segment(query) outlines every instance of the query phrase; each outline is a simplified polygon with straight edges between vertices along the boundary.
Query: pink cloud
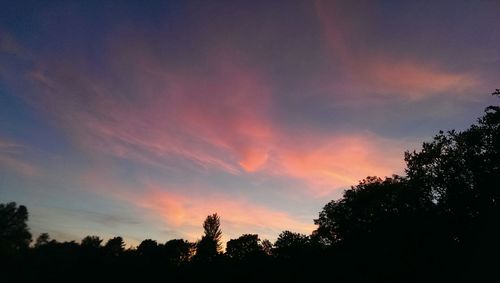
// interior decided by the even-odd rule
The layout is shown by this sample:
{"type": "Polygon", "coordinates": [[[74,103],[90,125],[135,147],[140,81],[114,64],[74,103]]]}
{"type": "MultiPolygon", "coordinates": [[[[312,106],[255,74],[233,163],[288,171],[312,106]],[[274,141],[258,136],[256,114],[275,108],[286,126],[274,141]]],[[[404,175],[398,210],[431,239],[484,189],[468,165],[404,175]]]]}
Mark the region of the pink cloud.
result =
{"type": "MultiPolygon", "coordinates": [[[[30,75],[37,88],[44,90],[42,94],[31,98],[38,107],[42,107],[60,123],[74,140],[92,156],[105,154],[168,170],[173,165],[172,160],[187,160],[200,168],[223,171],[236,175],[252,173],[257,177],[278,175],[305,182],[306,188],[315,196],[322,196],[354,184],[368,175],[389,175],[402,169],[401,155],[404,148],[396,141],[385,140],[373,134],[359,133],[338,133],[325,135],[321,129],[291,132],[285,129],[289,126],[277,123],[272,116],[273,111],[280,107],[273,99],[273,86],[265,79],[264,72],[248,64],[244,64],[238,55],[229,51],[212,53],[205,65],[198,68],[174,68],[153,58],[146,47],[139,45],[120,49],[116,55],[109,58],[109,63],[127,82],[126,86],[118,85],[105,76],[98,76],[86,71],[85,66],[77,68],[60,62],[41,63],[39,69],[30,75]]],[[[409,63],[404,74],[391,71],[389,67],[377,66],[383,79],[394,79],[403,87],[414,86],[414,81],[399,79],[399,75],[415,73],[412,77],[417,77],[423,71],[409,63]]],[[[454,76],[449,76],[430,84],[430,88],[440,88],[454,83],[454,76]]],[[[338,52],[349,59],[349,49],[340,46],[338,52]]],[[[433,80],[435,76],[428,75],[419,80],[433,80]]],[[[342,38],[343,34],[339,32],[334,38],[342,38]]]]}
{"type": "MultiPolygon", "coordinates": [[[[155,85],[154,89],[140,90],[132,97],[136,104],[113,93],[106,95],[104,83],[93,79],[93,84],[72,86],[48,78],[44,75],[36,75],[36,81],[49,88],[45,101],[56,104],[52,109],[61,117],[76,141],[92,152],[100,152],[146,164],[168,169],[168,161],[178,156],[202,167],[225,171],[232,174],[257,173],[263,175],[279,175],[306,182],[308,190],[319,196],[350,186],[368,175],[390,175],[402,168],[402,156],[403,146],[396,141],[385,140],[373,134],[358,133],[354,134],[338,133],[325,136],[320,129],[303,132],[289,132],[273,121],[269,114],[276,105],[272,103],[271,89],[260,79],[257,73],[233,64],[222,64],[210,74],[203,74],[166,71],[157,66],[149,66],[146,78],[133,78],[145,85],[155,85]],[[82,86],[88,95],[87,104],[79,108],[79,101],[62,95],[82,86]]],[[[80,79],[86,82],[91,79],[80,79]]]]}
{"type": "Polygon", "coordinates": [[[221,217],[224,242],[245,233],[258,233],[261,237],[273,239],[284,230],[291,230],[308,234],[314,230],[314,224],[310,217],[301,217],[292,215],[285,211],[270,208],[256,203],[240,195],[233,194],[229,196],[204,185],[173,186],[168,184],[155,182],[150,180],[142,179],[134,186],[122,182],[109,173],[110,168],[94,168],[81,175],[81,182],[92,189],[93,193],[117,200],[126,202],[140,211],[138,216],[148,223],[154,223],[154,226],[164,230],[173,230],[190,240],[198,240],[202,234],[202,224],[207,215],[217,213],[221,217]]]}
{"type": "Polygon", "coordinates": [[[245,233],[259,233],[262,237],[271,238],[275,237],[282,231],[288,229],[307,234],[311,233],[314,228],[312,221],[303,222],[283,211],[274,210],[245,200],[214,193],[202,195],[175,193],[173,189],[155,185],[149,185],[141,194],[127,196],[128,200],[136,206],[147,209],[162,220],[168,226],[185,232],[191,241],[200,237],[202,233],[202,224],[206,216],[216,212],[221,218],[225,241],[245,233]]]}
{"type": "Polygon", "coordinates": [[[331,51],[331,57],[343,66],[348,74],[344,81],[348,81],[353,89],[361,89],[363,93],[370,91],[402,95],[414,100],[448,91],[454,91],[455,94],[463,90],[471,89],[479,83],[477,76],[472,73],[464,73],[448,71],[438,62],[418,58],[414,56],[388,53],[383,50],[374,49],[361,40],[371,32],[370,27],[366,25],[366,19],[372,17],[369,6],[369,2],[365,3],[365,10],[356,9],[357,13],[353,14],[349,5],[340,5],[332,1],[325,1],[317,0],[315,3],[316,13],[323,30],[327,44],[331,51]]]}
{"type": "Polygon", "coordinates": [[[280,170],[276,173],[304,180],[315,195],[320,197],[333,192],[337,192],[350,186],[369,175],[389,176],[395,173],[400,173],[404,166],[402,158],[404,147],[403,142],[381,138],[372,133],[360,133],[356,134],[341,134],[328,136],[320,135],[308,135],[297,142],[281,146],[277,159],[280,170]]]}
{"type": "Polygon", "coordinates": [[[106,86],[108,82],[69,70],[64,72],[78,77],[72,84],[61,80],[59,73],[54,74],[38,71],[33,73],[32,79],[47,91],[41,102],[65,124],[76,141],[93,150],[101,150],[121,157],[134,159],[151,164],[160,163],[162,158],[171,155],[180,156],[204,167],[213,167],[237,174],[242,170],[254,171],[265,162],[272,131],[266,112],[270,104],[270,91],[263,80],[256,73],[232,63],[220,63],[214,67],[210,74],[191,72],[174,72],[155,65],[146,67],[142,76],[130,78],[142,87],[129,97],[122,97],[118,92],[106,86]],[[150,89],[151,85],[157,87],[150,89]]]}

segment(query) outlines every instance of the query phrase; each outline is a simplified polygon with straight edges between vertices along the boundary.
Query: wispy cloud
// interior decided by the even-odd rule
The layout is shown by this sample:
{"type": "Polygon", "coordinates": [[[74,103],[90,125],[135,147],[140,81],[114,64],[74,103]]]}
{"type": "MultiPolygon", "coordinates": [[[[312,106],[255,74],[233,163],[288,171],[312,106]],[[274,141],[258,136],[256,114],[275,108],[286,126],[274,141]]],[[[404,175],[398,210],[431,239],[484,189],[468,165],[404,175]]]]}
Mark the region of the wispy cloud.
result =
{"type": "Polygon", "coordinates": [[[388,176],[395,173],[401,173],[403,167],[402,154],[404,146],[402,141],[385,139],[369,132],[353,134],[343,133],[335,135],[315,134],[306,134],[292,143],[284,144],[279,150],[276,160],[278,166],[272,167],[268,170],[278,170],[276,173],[304,180],[313,194],[320,197],[356,184],[360,180],[369,175],[388,176]]]}
{"type": "Polygon", "coordinates": [[[360,12],[359,7],[353,9],[354,4],[340,4],[333,1],[325,1],[317,0],[315,3],[316,13],[323,30],[325,40],[331,52],[330,58],[334,58],[335,62],[340,63],[346,73],[345,76],[353,88],[360,89],[362,93],[379,93],[402,96],[411,99],[416,99],[451,91],[455,93],[469,90],[478,85],[479,79],[477,75],[472,72],[460,72],[447,70],[445,66],[436,61],[421,58],[418,54],[390,53],[383,49],[370,46],[369,33],[373,32],[368,25],[369,21],[362,20],[374,16],[370,12],[370,4],[366,2],[362,13],[352,14],[353,10],[360,12]]]}
{"type": "Polygon", "coordinates": [[[209,60],[202,70],[193,69],[183,70],[173,69],[148,59],[152,54],[132,53],[130,61],[119,62],[133,68],[120,73],[135,86],[132,92],[113,85],[106,77],[96,77],[86,72],[84,68],[77,70],[65,65],[45,67],[33,73],[32,78],[36,86],[44,91],[44,96],[37,97],[37,105],[44,105],[60,122],[74,140],[90,153],[98,152],[167,170],[178,160],[192,164],[200,169],[219,170],[235,175],[254,174],[285,177],[307,183],[306,189],[319,196],[325,195],[354,184],[368,175],[389,175],[402,169],[401,154],[404,149],[400,142],[382,138],[373,133],[349,133],[339,132],[324,134],[322,129],[313,128],[289,130],[287,125],[281,124],[274,120],[272,113],[281,106],[274,99],[274,87],[262,76],[263,72],[244,64],[236,54],[215,56],[218,60],[209,60]]]}
{"type": "Polygon", "coordinates": [[[268,89],[258,76],[250,71],[230,63],[214,66],[210,74],[178,73],[152,66],[145,69],[141,76],[132,78],[138,85],[143,86],[128,96],[107,86],[108,82],[95,78],[91,79],[84,73],[74,73],[74,69],[62,72],[78,76],[72,84],[63,80],[60,73],[45,73],[41,71],[34,72],[32,78],[46,92],[38,103],[43,104],[67,126],[67,130],[80,143],[95,150],[102,151],[124,158],[129,158],[152,164],[161,162],[170,155],[180,156],[204,167],[212,167],[236,173],[242,170],[253,171],[266,160],[268,139],[271,135],[271,127],[264,114],[270,102],[268,89]],[[151,90],[151,85],[157,86],[151,90]]]}
{"type": "Polygon", "coordinates": [[[29,177],[38,176],[41,172],[39,168],[32,163],[28,161],[25,156],[27,150],[26,146],[0,137],[0,166],[8,169],[12,171],[29,177]]]}
{"type": "Polygon", "coordinates": [[[262,237],[273,238],[284,230],[289,229],[308,234],[315,228],[311,220],[304,221],[292,216],[286,212],[272,209],[253,203],[241,198],[229,197],[215,193],[209,193],[205,195],[198,195],[191,193],[184,194],[175,192],[179,189],[166,188],[160,185],[150,184],[140,194],[127,196],[128,200],[136,206],[147,209],[162,219],[166,225],[179,231],[184,231],[189,239],[194,240],[200,237],[202,232],[201,226],[206,216],[215,212],[220,215],[225,236],[225,240],[236,237],[242,234],[252,232],[261,234],[262,237]]]}

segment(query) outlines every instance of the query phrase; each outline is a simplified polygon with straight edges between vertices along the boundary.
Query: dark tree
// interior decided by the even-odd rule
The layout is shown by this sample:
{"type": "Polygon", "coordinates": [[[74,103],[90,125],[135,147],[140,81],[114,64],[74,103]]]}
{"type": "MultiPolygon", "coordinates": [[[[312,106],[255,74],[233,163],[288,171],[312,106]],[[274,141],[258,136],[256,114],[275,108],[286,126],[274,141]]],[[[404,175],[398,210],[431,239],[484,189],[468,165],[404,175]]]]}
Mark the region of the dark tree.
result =
{"type": "MultiPolygon", "coordinates": [[[[486,108],[484,116],[480,118],[476,124],[461,132],[457,131],[441,132],[430,142],[424,143],[421,152],[406,152],[405,157],[407,164],[407,174],[412,183],[427,194],[431,196],[438,212],[435,218],[440,220],[440,229],[449,251],[442,251],[449,254],[456,253],[449,261],[454,269],[463,271],[471,269],[482,274],[491,274],[495,268],[492,259],[500,253],[500,243],[497,238],[500,233],[500,169],[500,106],[490,106],[486,108]],[[476,259],[469,264],[465,264],[470,257],[476,259]]],[[[499,96],[498,91],[492,94],[499,96]]]]}
{"type": "MultiPolygon", "coordinates": [[[[500,108],[496,106],[491,106],[486,109],[486,114],[480,119],[477,124],[462,132],[450,131],[446,133],[442,132],[435,136],[433,141],[424,143],[421,152],[405,153],[408,177],[431,196],[450,224],[450,236],[461,242],[472,240],[477,234],[478,229],[489,229],[497,227],[500,203],[500,108]]],[[[488,234],[495,233],[491,229],[488,234]]]]}
{"type": "Polygon", "coordinates": [[[50,241],[50,237],[48,233],[41,233],[38,237],[35,242],[35,247],[40,247],[49,243],[50,241]]]}
{"type": "Polygon", "coordinates": [[[115,237],[108,240],[104,247],[104,249],[108,255],[115,256],[115,257],[118,256],[123,253],[125,244],[122,237],[115,237]]]}
{"type": "Polygon", "coordinates": [[[221,242],[220,244],[222,233],[222,232],[220,228],[220,219],[219,217],[216,213],[208,216],[207,217],[203,224],[204,232],[204,237],[208,238],[212,240],[217,243],[217,251],[220,251],[221,247],[221,242]]]}
{"type": "Polygon", "coordinates": [[[221,240],[222,232],[220,228],[220,217],[216,214],[209,215],[203,223],[204,233],[201,240],[197,242],[196,257],[197,259],[211,261],[220,253],[221,249],[221,240]]]}
{"type": "Polygon", "coordinates": [[[154,240],[150,239],[146,239],[141,242],[137,248],[137,253],[138,251],[139,255],[146,256],[153,256],[157,254],[158,252],[158,243],[154,240]]]}
{"type": "Polygon", "coordinates": [[[430,198],[418,190],[411,188],[405,178],[397,176],[383,180],[377,177],[368,177],[357,185],[349,190],[345,191],[341,199],[328,203],[319,214],[319,218],[314,220],[315,224],[319,226],[314,233],[323,243],[331,244],[346,240],[353,240],[362,237],[372,237],[374,233],[386,233],[388,228],[397,228],[395,224],[403,224],[396,221],[396,219],[406,218],[403,222],[414,219],[412,217],[432,209],[432,203],[430,198]]]}
{"type": "Polygon", "coordinates": [[[81,246],[82,248],[93,249],[97,249],[101,246],[102,240],[97,236],[87,236],[83,238],[81,242],[81,246]]]}
{"type": "MultiPolygon", "coordinates": [[[[491,279],[496,269],[493,258],[500,253],[500,243],[496,235],[500,234],[500,124],[500,106],[489,106],[478,123],[463,131],[439,132],[431,142],[424,143],[421,150],[405,154],[407,177],[380,178],[370,177],[344,193],[343,198],[326,204],[315,223],[319,226],[312,236],[333,247],[336,254],[343,254],[345,260],[356,260],[358,269],[363,269],[371,280],[386,280],[392,276],[392,281],[400,281],[404,278],[416,278],[420,281],[432,277],[440,281],[478,281],[477,273],[491,279]],[[392,272],[386,268],[389,264],[397,273],[392,272]]],[[[342,270],[348,270],[350,266],[343,266],[342,270]]]]}
{"type": "Polygon", "coordinates": [[[233,239],[227,242],[226,254],[231,258],[238,260],[242,260],[250,257],[254,257],[263,254],[263,249],[260,244],[260,240],[257,234],[245,234],[236,239],[233,239]]]}
{"type": "Polygon", "coordinates": [[[11,202],[6,204],[0,204],[0,255],[7,255],[16,253],[27,248],[32,240],[32,236],[26,223],[28,219],[28,212],[26,207],[22,205],[17,206],[15,202],[11,202]]]}
{"type": "Polygon", "coordinates": [[[308,236],[303,234],[291,232],[292,231],[283,231],[278,237],[278,238],[274,244],[274,249],[272,253],[279,257],[288,259],[289,258],[297,258],[303,256],[307,251],[310,247],[310,240],[308,236]]]}
{"type": "Polygon", "coordinates": [[[174,239],[166,242],[164,246],[165,252],[169,263],[176,266],[189,261],[193,255],[195,244],[194,244],[182,239],[174,239]]]}
{"type": "Polygon", "coordinates": [[[268,255],[272,255],[273,245],[268,239],[264,239],[261,244],[263,252],[268,255]]]}

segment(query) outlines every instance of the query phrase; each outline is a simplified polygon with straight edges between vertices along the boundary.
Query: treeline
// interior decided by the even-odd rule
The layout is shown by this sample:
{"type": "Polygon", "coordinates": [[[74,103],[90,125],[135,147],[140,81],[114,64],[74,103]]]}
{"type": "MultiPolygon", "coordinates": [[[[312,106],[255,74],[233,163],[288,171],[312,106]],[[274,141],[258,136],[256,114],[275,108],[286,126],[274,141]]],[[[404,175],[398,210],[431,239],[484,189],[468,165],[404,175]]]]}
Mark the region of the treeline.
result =
{"type": "Polygon", "coordinates": [[[288,231],[282,232],[274,243],[259,239],[259,235],[249,234],[228,241],[225,252],[221,248],[221,229],[218,214],[209,215],[203,224],[204,234],[196,244],[178,238],[162,244],[147,238],[135,249],[125,249],[123,239],[116,236],[105,243],[97,236],[86,236],[80,243],[51,240],[48,234],[41,234],[30,248],[31,235],[26,224],[28,213],[26,208],[12,203],[0,205],[0,253],[5,282],[94,281],[129,282],[185,282],[216,281],[239,282],[285,281],[304,282],[316,281],[353,282],[500,282],[500,106],[490,106],[476,123],[464,131],[439,132],[432,141],[423,143],[421,151],[405,152],[406,175],[387,178],[369,177],[344,192],[343,197],[325,205],[314,222],[318,227],[310,236],[288,231]]]}

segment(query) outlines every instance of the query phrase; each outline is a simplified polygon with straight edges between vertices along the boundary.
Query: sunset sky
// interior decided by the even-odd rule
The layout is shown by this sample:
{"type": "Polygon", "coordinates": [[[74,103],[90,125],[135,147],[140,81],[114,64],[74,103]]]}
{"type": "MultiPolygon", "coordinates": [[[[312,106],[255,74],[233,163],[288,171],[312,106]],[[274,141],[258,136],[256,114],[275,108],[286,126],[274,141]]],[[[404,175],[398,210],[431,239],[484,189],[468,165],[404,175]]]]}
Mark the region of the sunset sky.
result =
{"type": "Polygon", "coordinates": [[[195,241],[201,237],[204,217],[216,211],[221,217],[224,241],[250,232],[273,241],[283,229],[308,234],[315,228],[313,220],[328,201],[339,198],[343,191],[368,175],[387,176],[404,173],[403,151],[416,149],[440,130],[464,129],[479,117],[486,106],[497,102],[490,94],[500,83],[500,1],[467,1],[141,1],[4,1],[0,6],[0,203],[14,201],[27,206],[30,213],[29,225],[35,238],[41,231],[60,241],[79,240],[89,234],[107,238],[121,235],[132,246],[147,238],[163,242],[177,237],[195,241]]]}

